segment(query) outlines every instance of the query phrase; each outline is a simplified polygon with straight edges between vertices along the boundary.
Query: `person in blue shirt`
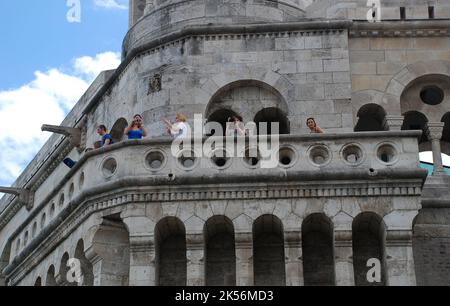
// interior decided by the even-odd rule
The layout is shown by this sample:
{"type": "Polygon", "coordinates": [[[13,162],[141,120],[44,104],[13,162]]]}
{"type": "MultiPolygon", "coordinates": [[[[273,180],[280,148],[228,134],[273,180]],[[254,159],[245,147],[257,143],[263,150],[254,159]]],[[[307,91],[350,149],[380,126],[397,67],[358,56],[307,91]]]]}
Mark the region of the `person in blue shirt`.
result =
{"type": "Polygon", "coordinates": [[[100,147],[107,147],[113,144],[113,139],[111,135],[107,133],[107,129],[105,125],[99,125],[97,129],[97,133],[102,137],[100,147]]]}
{"type": "Polygon", "coordinates": [[[144,126],[143,123],[143,119],[141,115],[135,115],[132,122],[129,127],[126,128],[124,132],[128,137],[128,139],[142,139],[142,138],[147,136],[148,134],[147,130],[144,126]]]}

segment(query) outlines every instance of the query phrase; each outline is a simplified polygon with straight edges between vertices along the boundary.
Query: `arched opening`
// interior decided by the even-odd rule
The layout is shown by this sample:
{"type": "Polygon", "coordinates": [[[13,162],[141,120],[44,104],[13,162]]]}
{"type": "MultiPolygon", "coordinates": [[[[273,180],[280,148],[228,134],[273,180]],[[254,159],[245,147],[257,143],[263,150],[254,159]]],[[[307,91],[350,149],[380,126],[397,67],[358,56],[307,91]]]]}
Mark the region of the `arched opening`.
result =
{"type": "Polygon", "coordinates": [[[227,109],[221,109],[217,110],[208,117],[208,122],[215,122],[219,123],[222,127],[222,135],[216,135],[216,131],[213,129],[206,134],[209,136],[214,136],[212,135],[219,136],[225,136],[226,131],[227,123],[231,117],[235,116],[242,120],[242,118],[235,112],[231,110],[227,109]]]}
{"type": "Polygon", "coordinates": [[[261,122],[280,122],[280,134],[289,134],[290,130],[290,125],[286,115],[289,113],[288,105],[282,95],[273,87],[263,82],[255,80],[240,80],[228,84],[217,91],[210,101],[206,109],[205,116],[210,121],[214,121],[222,123],[226,121],[232,114],[237,114],[241,117],[244,124],[248,123],[254,120],[256,114],[260,113],[257,118],[261,122]]]}
{"type": "Polygon", "coordinates": [[[121,118],[117,120],[111,129],[110,134],[112,136],[113,140],[114,143],[121,142],[123,139],[124,141],[124,131],[128,124],[127,120],[123,118],[121,118]]]}
{"type": "Polygon", "coordinates": [[[55,278],[55,268],[52,264],[48,270],[46,280],[46,286],[57,286],[57,284],[55,278]]]}
{"type": "Polygon", "coordinates": [[[77,286],[77,284],[75,281],[74,274],[69,275],[70,268],[69,266],[70,262],[69,261],[70,257],[68,253],[66,252],[61,258],[59,271],[60,283],[61,286],[77,286]]]}
{"type": "Polygon", "coordinates": [[[41,287],[42,285],[42,281],[41,277],[38,277],[35,282],[34,286],[37,287],[41,287]]]}
{"type": "MultiPolygon", "coordinates": [[[[96,281],[96,285],[105,286],[129,286],[130,258],[130,250],[129,233],[119,214],[115,214],[109,216],[103,217],[103,222],[95,234],[92,244],[93,251],[101,258],[101,269],[95,269],[96,273],[95,277],[96,281]]],[[[87,262],[85,268],[89,273],[86,274],[90,276],[91,268],[87,262]]],[[[91,282],[88,278],[87,285],[91,282]]]]}
{"type": "Polygon", "coordinates": [[[308,216],[304,221],[302,225],[302,240],[303,260],[304,280],[305,286],[335,286],[334,252],[333,245],[333,225],[330,219],[325,214],[317,213],[308,216]]]}
{"type": "Polygon", "coordinates": [[[384,253],[385,227],[381,217],[374,213],[362,213],[355,218],[352,225],[353,251],[353,258],[355,282],[356,286],[384,286],[386,279],[384,269],[385,264],[384,253]],[[367,275],[370,269],[367,265],[370,259],[377,259],[381,264],[381,282],[369,282],[367,275]]]}
{"type": "Polygon", "coordinates": [[[75,252],[75,258],[79,260],[80,264],[81,272],[81,278],[79,281],[78,286],[93,286],[94,280],[93,269],[92,265],[85,255],[84,244],[83,240],[79,240],[75,252]]]}
{"type": "Polygon", "coordinates": [[[402,130],[422,130],[422,135],[419,141],[419,147],[422,149],[419,151],[427,151],[428,147],[431,149],[431,145],[428,140],[426,132],[428,119],[425,115],[417,111],[410,111],[404,114],[404,119],[402,127],[402,130]]]}
{"type": "Polygon", "coordinates": [[[354,129],[355,132],[378,131],[382,131],[385,130],[384,124],[384,120],[386,116],[386,112],[383,107],[379,105],[371,103],[372,104],[367,104],[361,107],[357,113],[358,121],[354,129]]]}
{"type": "Polygon", "coordinates": [[[283,226],[280,219],[273,215],[265,215],[258,218],[253,225],[253,250],[254,272],[254,282],[256,286],[285,286],[286,282],[285,269],[285,256],[284,243],[283,226]]]}
{"type": "Polygon", "coordinates": [[[278,134],[290,134],[289,121],[287,117],[281,110],[277,108],[272,107],[270,108],[266,108],[258,112],[255,117],[254,120],[257,126],[258,131],[258,135],[263,134],[271,135],[272,134],[277,134],[276,130],[272,130],[272,123],[278,124],[278,130],[279,128],[278,134]]]}
{"type": "Polygon", "coordinates": [[[184,225],[180,220],[174,217],[166,217],[157,224],[155,231],[156,249],[156,274],[157,284],[160,286],[186,286],[187,280],[187,269],[186,246],[186,233],[184,225]]]}
{"type": "Polygon", "coordinates": [[[231,221],[226,216],[214,216],[207,221],[205,225],[206,259],[206,286],[236,286],[236,263],[235,246],[234,227],[231,221]]]}

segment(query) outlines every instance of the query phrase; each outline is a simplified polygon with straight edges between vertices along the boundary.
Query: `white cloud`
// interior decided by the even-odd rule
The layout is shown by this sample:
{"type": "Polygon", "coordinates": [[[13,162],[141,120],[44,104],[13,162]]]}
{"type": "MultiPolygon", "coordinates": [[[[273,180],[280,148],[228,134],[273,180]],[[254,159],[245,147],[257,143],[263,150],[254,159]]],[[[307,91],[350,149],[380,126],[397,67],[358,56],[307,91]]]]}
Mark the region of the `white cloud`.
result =
{"type": "MultiPolygon", "coordinates": [[[[433,156],[431,151],[427,151],[429,152],[422,152],[418,155],[420,155],[420,161],[431,163],[433,163],[433,156]]],[[[444,167],[445,166],[450,166],[450,156],[446,155],[447,154],[442,154],[442,159],[444,167]]]]}
{"type": "Polygon", "coordinates": [[[120,55],[116,53],[112,52],[105,52],[98,55],[94,58],[87,56],[75,59],[74,64],[74,68],[76,73],[80,74],[80,75],[88,78],[93,79],[99,75],[102,71],[110,69],[115,69],[120,63],[120,55]]]}
{"type": "MultiPolygon", "coordinates": [[[[95,5],[103,8],[110,9],[120,9],[124,10],[128,9],[128,5],[119,3],[115,0],[94,0],[95,5]]],[[[120,1],[118,2],[122,2],[124,1],[120,1]]]]}
{"type": "Polygon", "coordinates": [[[59,125],[70,110],[87,89],[89,85],[102,70],[115,69],[120,63],[120,53],[107,52],[91,57],[87,56],[75,59],[72,68],[68,74],[56,69],[51,69],[45,72],[36,71],[34,80],[18,88],[0,92],[0,185],[11,185],[39,150],[51,134],[41,131],[41,125],[46,124],[59,125]]]}

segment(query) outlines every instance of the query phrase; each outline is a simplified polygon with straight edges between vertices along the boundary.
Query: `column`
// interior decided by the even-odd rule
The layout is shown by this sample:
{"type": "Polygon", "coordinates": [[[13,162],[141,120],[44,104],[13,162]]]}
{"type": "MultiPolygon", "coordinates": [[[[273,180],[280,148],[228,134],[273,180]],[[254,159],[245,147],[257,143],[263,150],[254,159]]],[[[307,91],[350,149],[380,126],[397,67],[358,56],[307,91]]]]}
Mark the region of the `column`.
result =
{"type": "Polygon", "coordinates": [[[400,115],[386,115],[384,122],[384,129],[390,131],[400,131],[402,127],[404,119],[404,116],[400,115]]]}
{"type": "Polygon", "coordinates": [[[445,123],[441,122],[428,122],[427,125],[427,129],[426,131],[428,139],[431,141],[432,146],[433,158],[434,168],[433,172],[433,176],[446,175],[443,167],[440,141],[442,137],[442,134],[445,123]]]}
{"type": "Polygon", "coordinates": [[[129,286],[155,286],[156,284],[155,245],[153,236],[144,236],[134,236],[130,237],[130,271],[129,286]]]}
{"type": "Polygon", "coordinates": [[[416,284],[412,244],[412,230],[405,230],[403,231],[387,231],[385,251],[386,255],[386,264],[387,284],[390,286],[415,286],[416,284]]]}
{"type": "Polygon", "coordinates": [[[301,232],[297,231],[284,232],[285,242],[285,255],[286,277],[286,286],[304,286],[303,270],[302,249],[301,232]]]}
{"type": "Polygon", "coordinates": [[[236,286],[254,286],[253,256],[253,235],[250,231],[250,233],[236,233],[235,236],[236,267],[236,286]]]}
{"type": "Polygon", "coordinates": [[[204,237],[203,233],[198,233],[192,234],[192,233],[186,235],[187,276],[187,286],[205,286],[205,260],[204,241],[204,237]]]}
{"type": "Polygon", "coordinates": [[[348,230],[344,231],[335,231],[335,244],[334,248],[335,256],[335,281],[337,286],[354,286],[355,284],[354,274],[353,259],[352,235],[352,231],[348,230]]]}
{"type": "Polygon", "coordinates": [[[86,252],[86,257],[90,262],[92,265],[92,270],[94,278],[93,282],[93,286],[106,286],[106,282],[107,278],[103,270],[103,261],[101,257],[95,252],[93,247],[90,247],[86,252]]]}

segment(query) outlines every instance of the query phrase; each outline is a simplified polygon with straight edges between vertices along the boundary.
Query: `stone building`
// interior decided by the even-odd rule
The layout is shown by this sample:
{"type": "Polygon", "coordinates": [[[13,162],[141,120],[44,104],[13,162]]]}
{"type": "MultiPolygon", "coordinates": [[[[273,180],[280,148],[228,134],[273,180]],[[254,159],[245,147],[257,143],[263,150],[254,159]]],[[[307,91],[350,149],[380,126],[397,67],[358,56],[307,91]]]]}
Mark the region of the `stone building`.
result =
{"type": "Polygon", "coordinates": [[[381,0],[381,8],[368,6],[367,0],[130,0],[130,27],[123,44],[123,61],[116,70],[101,73],[59,127],[43,126],[44,130],[55,132],[11,188],[0,188],[9,194],[0,201],[0,285],[74,285],[72,268],[80,263],[82,285],[450,285],[450,181],[442,166],[441,151],[450,154],[450,0],[381,0]],[[240,115],[245,122],[280,122],[278,167],[270,169],[260,167],[261,157],[233,157],[218,146],[211,157],[171,154],[171,142],[161,118],[173,118],[178,111],[187,115],[191,124],[196,113],[208,120],[224,124],[231,115],[240,115]],[[143,140],[124,140],[123,131],[135,113],[142,113],[151,136],[143,140]],[[109,127],[116,142],[109,150],[88,150],[98,139],[95,128],[101,123],[109,127]],[[434,151],[434,170],[432,176],[419,166],[419,153],[423,151],[434,151]],[[380,260],[380,282],[368,282],[369,260],[380,260]],[[326,134],[310,134],[305,121],[313,116],[326,134]],[[79,162],[70,170],[62,162],[67,156],[79,162]]]}

